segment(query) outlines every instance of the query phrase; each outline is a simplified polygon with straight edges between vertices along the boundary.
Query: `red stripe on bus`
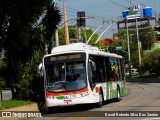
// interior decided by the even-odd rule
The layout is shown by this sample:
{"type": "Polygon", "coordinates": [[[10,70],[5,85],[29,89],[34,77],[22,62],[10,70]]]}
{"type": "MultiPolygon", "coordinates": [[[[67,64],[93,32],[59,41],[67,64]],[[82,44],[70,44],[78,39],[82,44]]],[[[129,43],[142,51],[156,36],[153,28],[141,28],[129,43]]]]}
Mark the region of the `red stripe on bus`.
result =
{"type": "Polygon", "coordinates": [[[122,82],[122,86],[125,86],[125,82],[122,82]]]}
{"type": "Polygon", "coordinates": [[[99,94],[99,87],[97,87],[95,89],[97,94],[98,92],[99,94]]]}

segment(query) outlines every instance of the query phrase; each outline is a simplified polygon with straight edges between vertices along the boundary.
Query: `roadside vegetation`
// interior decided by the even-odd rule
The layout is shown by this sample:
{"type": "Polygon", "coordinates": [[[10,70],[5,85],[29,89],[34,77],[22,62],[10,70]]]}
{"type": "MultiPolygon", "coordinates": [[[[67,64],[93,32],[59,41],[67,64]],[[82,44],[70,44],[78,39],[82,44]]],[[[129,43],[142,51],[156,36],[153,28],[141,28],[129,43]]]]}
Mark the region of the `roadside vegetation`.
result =
{"type": "Polygon", "coordinates": [[[0,5],[0,19],[1,17],[0,24],[0,52],[4,50],[5,56],[1,59],[0,57],[0,92],[1,94],[1,89],[6,87],[11,89],[12,95],[12,100],[36,100],[37,91],[37,87],[41,81],[38,81],[38,65],[42,62],[42,58],[45,54],[50,52],[51,48],[51,43],[53,39],[54,33],[58,25],[61,21],[61,16],[60,11],[57,5],[51,0],[46,0],[40,1],[34,0],[30,1],[26,0],[21,1],[17,0],[12,1],[3,1],[0,5]]]}
{"type": "MultiPolygon", "coordinates": [[[[158,73],[150,73],[146,72],[142,74],[142,78],[160,78],[160,74],[158,73]]],[[[127,76],[127,78],[140,78],[140,75],[138,74],[136,75],[127,76]]]]}
{"type": "MultiPolygon", "coordinates": [[[[5,57],[2,59],[0,59],[0,92],[1,94],[1,89],[6,87],[11,89],[12,95],[12,100],[33,100],[33,101],[37,100],[37,94],[44,88],[39,88],[43,82],[40,77],[39,79],[38,72],[38,67],[41,62],[44,55],[50,53],[52,49],[55,45],[54,35],[57,28],[60,27],[59,24],[61,22],[62,18],[61,12],[59,7],[51,0],[46,0],[40,1],[34,0],[30,1],[26,0],[21,1],[17,0],[11,1],[5,1],[0,4],[0,19],[1,17],[0,24],[0,52],[3,51],[5,52],[5,57]]],[[[58,32],[59,32],[59,41],[60,45],[65,45],[64,36],[64,28],[60,28],[58,32]]],[[[75,42],[74,39],[77,39],[77,34],[75,29],[69,31],[71,42],[75,42]]],[[[91,38],[90,44],[94,43],[94,41],[98,38],[98,34],[96,34],[91,38]]],[[[87,40],[93,32],[92,29],[86,31],[87,40]]],[[[82,38],[84,38],[84,32],[82,32],[82,38]]],[[[76,26],[69,26],[72,28],[76,28],[76,26]]]]}
{"type": "Polygon", "coordinates": [[[34,103],[32,101],[28,101],[18,100],[12,100],[10,101],[1,101],[0,104],[0,110],[9,109],[10,108],[14,108],[20,106],[28,105],[34,103]]]}

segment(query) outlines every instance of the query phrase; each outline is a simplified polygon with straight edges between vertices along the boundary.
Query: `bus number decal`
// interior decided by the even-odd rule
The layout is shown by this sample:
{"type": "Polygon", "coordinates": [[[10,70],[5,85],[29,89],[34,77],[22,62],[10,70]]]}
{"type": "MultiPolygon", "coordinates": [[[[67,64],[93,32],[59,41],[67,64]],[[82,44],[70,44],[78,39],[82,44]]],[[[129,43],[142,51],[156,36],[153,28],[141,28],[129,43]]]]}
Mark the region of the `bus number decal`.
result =
{"type": "Polygon", "coordinates": [[[65,99],[73,99],[77,97],[76,94],[71,94],[73,95],[68,95],[63,98],[65,99]]]}

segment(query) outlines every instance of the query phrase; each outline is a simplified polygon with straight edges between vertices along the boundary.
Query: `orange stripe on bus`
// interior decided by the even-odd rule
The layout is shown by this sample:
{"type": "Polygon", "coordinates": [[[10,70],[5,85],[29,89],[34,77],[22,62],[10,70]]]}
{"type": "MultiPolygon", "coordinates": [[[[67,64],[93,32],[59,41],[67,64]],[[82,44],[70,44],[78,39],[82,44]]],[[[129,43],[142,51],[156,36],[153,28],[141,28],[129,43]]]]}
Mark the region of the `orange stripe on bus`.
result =
{"type": "Polygon", "coordinates": [[[51,93],[47,91],[46,92],[46,96],[59,96],[73,94],[79,94],[83,92],[88,92],[88,87],[87,87],[83,89],[82,90],[70,92],[56,93],[51,93]]]}

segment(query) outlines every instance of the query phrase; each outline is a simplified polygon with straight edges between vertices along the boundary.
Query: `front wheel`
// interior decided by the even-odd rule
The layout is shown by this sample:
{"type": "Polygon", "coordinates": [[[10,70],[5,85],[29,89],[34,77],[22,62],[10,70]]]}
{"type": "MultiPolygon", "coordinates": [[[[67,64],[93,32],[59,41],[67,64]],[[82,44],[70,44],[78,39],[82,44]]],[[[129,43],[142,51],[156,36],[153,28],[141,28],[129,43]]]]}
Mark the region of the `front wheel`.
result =
{"type": "Polygon", "coordinates": [[[101,108],[103,105],[103,100],[104,102],[103,97],[103,95],[101,91],[99,93],[99,102],[95,105],[99,108],[101,108]]]}
{"type": "Polygon", "coordinates": [[[48,113],[49,111],[46,105],[44,98],[39,98],[37,102],[38,108],[41,113],[44,114],[48,113]]]}

